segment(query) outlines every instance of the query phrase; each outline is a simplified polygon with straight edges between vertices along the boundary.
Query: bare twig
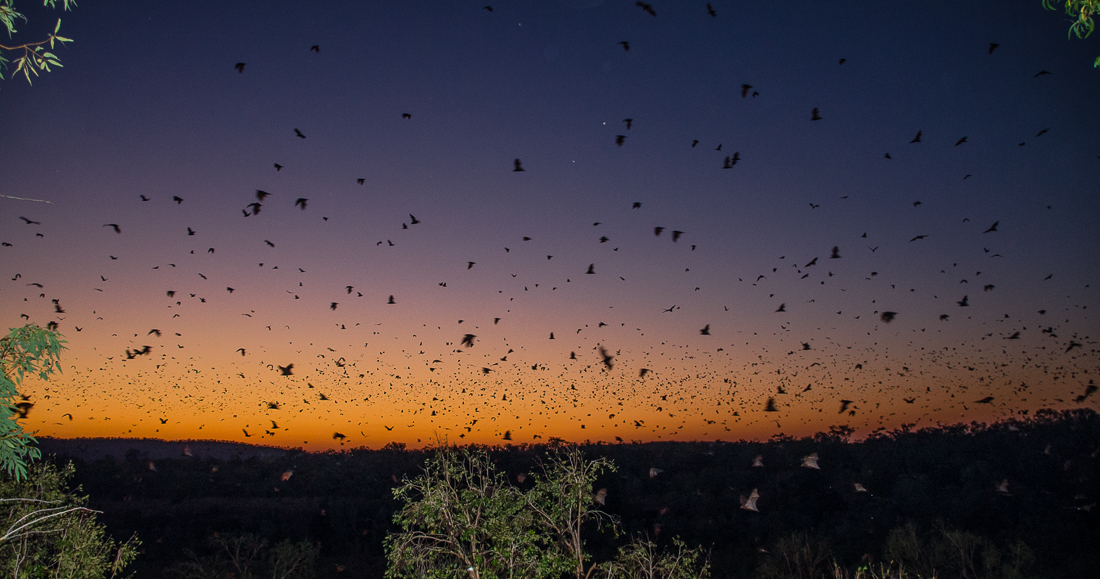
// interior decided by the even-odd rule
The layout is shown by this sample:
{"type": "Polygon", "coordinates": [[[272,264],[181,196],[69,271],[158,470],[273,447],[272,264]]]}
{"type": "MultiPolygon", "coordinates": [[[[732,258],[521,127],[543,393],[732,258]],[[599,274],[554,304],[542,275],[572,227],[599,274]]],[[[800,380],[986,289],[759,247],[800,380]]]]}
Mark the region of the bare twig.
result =
{"type": "Polygon", "coordinates": [[[5,195],[0,194],[0,197],[12,199],[30,201],[47,203],[52,205],[52,201],[37,199],[17,197],[13,196],[5,195]]]}
{"type": "Polygon", "coordinates": [[[76,512],[97,513],[101,514],[101,512],[81,507],[74,507],[63,510],[63,506],[50,509],[44,509],[27,514],[14,523],[3,536],[0,536],[0,543],[12,539],[18,538],[20,533],[26,528],[44,521],[48,519],[76,512]],[[42,513],[48,511],[55,511],[50,514],[42,516],[20,525],[25,520],[33,515],[42,513]]]}

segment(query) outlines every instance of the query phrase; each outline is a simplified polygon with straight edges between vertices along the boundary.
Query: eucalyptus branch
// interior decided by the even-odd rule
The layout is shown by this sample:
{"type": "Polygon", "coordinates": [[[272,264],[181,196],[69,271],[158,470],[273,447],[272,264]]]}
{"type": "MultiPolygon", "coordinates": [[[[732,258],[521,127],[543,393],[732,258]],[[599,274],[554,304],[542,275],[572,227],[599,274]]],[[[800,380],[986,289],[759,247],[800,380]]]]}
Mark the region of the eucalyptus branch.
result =
{"type": "MultiPolygon", "coordinates": [[[[1095,29],[1094,15],[1100,14],[1100,0],[1065,0],[1064,5],[1066,14],[1073,19],[1066,36],[1075,36],[1079,39],[1087,38],[1095,29]]],[[[1043,7],[1048,10],[1056,10],[1057,0],[1042,0],[1043,7]]],[[[1094,67],[1100,67],[1100,56],[1094,62],[1094,67]]]]}
{"type": "MultiPolygon", "coordinates": [[[[23,55],[16,59],[17,64],[13,76],[22,71],[29,85],[31,81],[31,73],[38,77],[39,71],[50,72],[50,66],[63,67],[56,55],[50,52],[41,52],[44,46],[48,44],[50,49],[54,49],[56,41],[63,44],[74,40],[58,35],[61,22],[59,18],[53,32],[44,40],[37,42],[31,42],[13,46],[0,45],[0,50],[15,51],[23,50],[23,55]]],[[[9,5],[9,12],[0,15],[8,29],[9,33],[13,32],[12,17],[21,15],[11,10],[9,5]]],[[[0,66],[8,61],[0,56],[0,66]]]]}
{"type": "Polygon", "coordinates": [[[0,43],[0,49],[5,50],[13,51],[18,50],[26,50],[31,47],[40,46],[50,42],[54,38],[54,35],[50,35],[48,38],[42,41],[22,44],[23,45],[11,46],[7,46],[0,43]]]}

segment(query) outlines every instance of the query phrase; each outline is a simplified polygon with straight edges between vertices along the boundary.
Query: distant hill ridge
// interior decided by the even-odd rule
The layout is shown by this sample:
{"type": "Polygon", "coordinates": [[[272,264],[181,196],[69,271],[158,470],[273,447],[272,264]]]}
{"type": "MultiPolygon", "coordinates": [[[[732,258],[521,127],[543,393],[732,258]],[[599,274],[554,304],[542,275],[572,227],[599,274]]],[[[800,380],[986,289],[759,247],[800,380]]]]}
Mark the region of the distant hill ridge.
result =
{"type": "Polygon", "coordinates": [[[196,440],[170,441],[142,438],[82,438],[62,439],[47,437],[37,437],[38,445],[44,456],[53,455],[89,461],[97,460],[109,457],[121,460],[131,451],[135,451],[140,458],[154,460],[177,458],[184,455],[184,448],[188,448],[192,456],[199,458],[215,458],[221,460],[260,458],[278,458],[290,453],[292,449],[270,447],[237,442],[210,440],[196,440]]]}

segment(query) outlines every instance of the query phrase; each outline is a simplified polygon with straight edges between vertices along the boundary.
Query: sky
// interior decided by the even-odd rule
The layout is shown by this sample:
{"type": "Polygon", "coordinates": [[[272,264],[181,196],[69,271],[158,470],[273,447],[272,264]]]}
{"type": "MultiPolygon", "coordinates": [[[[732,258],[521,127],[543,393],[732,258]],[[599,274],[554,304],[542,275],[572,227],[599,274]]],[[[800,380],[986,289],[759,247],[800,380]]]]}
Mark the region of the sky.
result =
{"type": "Polygon", "coordinates": [[[214,439],[315,450],[437,442],[515,444],[549,441],[749,440],[851,427],[859,437],[881,429],[1000,420],[1050,409],[1097,408],[1098,343],[1100,73],[1091,66],[1100,42],[1067,38],[1068,18],[1035,0],[901,3],[860,1],[769,4],[726,1],[638,3],[628,0],[481,2],[284,2],[92,3],[64,12],[21,2],[28,19],[13,39],[30,41],[48,33],[57,20],[73,43],[57,50],[64,67],[33,80],[0,80],[0,315],[7,328],[54,322],[67,341],[59,374],[21,389],[34,405],[22,424],[37,436],[214,439]]]}

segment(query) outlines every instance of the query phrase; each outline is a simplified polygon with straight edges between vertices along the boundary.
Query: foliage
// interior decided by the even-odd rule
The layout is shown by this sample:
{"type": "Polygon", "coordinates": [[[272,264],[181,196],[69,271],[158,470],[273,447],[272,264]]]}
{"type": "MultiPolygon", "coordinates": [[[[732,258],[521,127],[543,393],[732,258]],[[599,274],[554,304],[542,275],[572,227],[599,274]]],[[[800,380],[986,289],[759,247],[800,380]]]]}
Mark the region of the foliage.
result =
{"type": "Polygon", "coordinates": [[[59,357],[65,342],[56,330],[44,329],[34,324],[29,324],[20,328],[13,328],[8,335],[0,339],[0,409],[8,419],[0,421],[0,466],[18,481],[26,476],[27,463],[40,457],[40,450],[29,445],[36,442],[34,437],[24,432],[16,417],[27,414],[25,410],[21,412],[15,400],[19,394],[18,389],[27,373],[36,374],[44,380],[55,372],[60,372],[59,357]]]}
{"type": "Polygon", "coordinates": [[[614,473],[615,467],[610,460],[603,457],[592,460],[586,460],[579,448],[555,446],[550,452],[549,459],[543,466],[543,476],[535,475],[535,485],[525,496],[528,508],[537,515],[537,524],[548,531],[550,540],[555,543],[554,551],[565,554],[571,561],[572,573],[579,578],[584,576],[584,566],[589,557],[585,552],[582,537],[582,527],[588,527],[597,532],[608,526],[618,535],[617,522],[605,513],[595,508],[593,486],[600,474],[606,471],[614,473]]]}
{"type": "Polygon", "coordinates": [[[215,552],[202,558],[188,550],[188,560],[169,568],[169,573],[183,579],[199,579],[229,577],[240,579],[253,579],[264,577],[275,579],[309,579],[314,578],[318,549],[307,542],[294,542],[286,539],[269,548],[267,541],[250,534],[238,535],[225,535],[215,534],[209,541],[215,552]]]}
{"type": "Polygon", "coordinates": [[[925,576],[907,572],[902,564],[895,566],[894,561],[887,564],[879,564],[876,566],[872,564],[867,564],[859,566],[854,572],[850,572],[834,563],[832,579],[937,579],[936,575],[925,576]]]}
{"type": "Polygon", "coordinates": [[[950,529],[941,524],[938,530],[922,538],[912,522],[892,530],[887,539],[885,550],[888,557],[915,571],[918,575],[928,577],[937,574],[941,577],[957,577],[971,579],[1023,579],[1031,576],[1026,572],[1035,562],[1034,554],[1023,542],[1018,541],[1011,545],[1008,553],[1004,553],[987,538],[965,531],[950,529]]]}
{"type": "MultiPolygon", "coordinates": [[[[4,52],[11,52],[20,55],[15,59],[16,67],[12,74],[17,75],[22,72],[27,82],[31,84],[31,75],[37,76],[42,72],[49,72],[51,66],[62,67],[57,55],[44,49],[48,45],[50,50],[54,50],[56,43],[72,42],[72,39],[60,36],[59,32],[61,21],[58,19],[52,32],[44,40],[10,46],[0,44],[0,71],[6,66],[9,60],[4,57],[4,52]]],[[[14,0],[0,0],[0,21],[6,27],[9,39],[16,32],[15,25],[17,20],[27,21],[26,17],[15,9],[14,0]]],[[[77,4],[74,0],[62,0],[65,12],[77,4]]],[[[43,5],[49,8],[55,8],[57,0],[43,0],[43,5]]]]}
{"type": "Polygon", "coordinates": [[[828,577],[835,579],[907,579],[911,578],[946,579],[1024,579],[1030,577],[1028,570],[1035,565],[1035,556],[1023,542],[1018,540],[1004,552],[987,538],[965,531],[951,529],[941,522],[934,532],[921,534],[911,522],[891,530],[884,545],[884,554],[889,564],[863,564],[851,572],[844,568],[831,556],[832,548],[827,540],[795,532],[778,540],[775,546],[762,562],[757,576],[766,579],[814,579],[828,577]]]}
{"type": "Polygon", "coordinates": [[[606,579],[708,579],[710,575],[709,563],[702,547],[688,548],[678,537],[673,542],[674,551],[659,553],[651,541],[632,540],[628,545],[621,548],[615,560],[603,564],[600,569],[606,579]]]}
{"type": "Polygon", "coordinates": [[[558,577],[569,568],[569,562],[545,529],[540,528],[533,514],[526,509],[523,493],[508,483],[503,474],[495,469],[486,453],[468,449],[458,451],[443,449],[426,462],[423,475],[394,490],[394,497],[408,502],[394,517],[394,521],[404,532],[387,537],[388,577],[466,577],[468,570],[474,578],[523,577],[558,577]]]}
{"type": "Polygon", "coordinates": [[[74,494],[65,485],[75,470],[71,463],[60,469],[48,463],[39,463],[32,467],[28,476],[20,481],[10,479],[0,482],[0,515],[4,531],[0,539],[0,572],[13,577],[96,579],[115,577],[136,557],[140,543],[135,536],[121,544],[106,536],[104,527],[96,522],[95,511],[86,508],[87,498],[74,494]]]}
{"type": "Polygon", "coordinates": [[[774,548],[771,556],[764,559],[760,571],[760,577],[767,579],[785,579],[790,578],[807,579],[823,577],[829,566],[829,545],[825,540],[810,536],[804,533],[797,532],[779,540],[774,548]]]}
{"type": "MultiPolygon", "coordinates": [[[[1074,19],[1067,35],[1075,35],[1080,39],[1086,38],[1093,32],[1095,25],[1093,18],[1100,10],[1100,0],[1065,0],[1064,4],[1066,14],[1074,19]]],[[[1045,9],[1056,10],[1056,0],[1041,0],[1045,9]]],[[[1100,56],[1094,62],[1094,67],[1100,67],[1100,56]]]]}
{"type": "Polygon", "coordinates": [[[651,542],[638,540],[619,550],[619,556],[613,561],[589,565],[591,557],[585,550],[584,534],[608,528],[619,535],[617,520],[594,507],[593,484],[602,473],[616,470],[606,457],[588,461],[576,447],[551,447],[540,474],[525,475],[531,482],[527,491],[511,485],[483,450],[441,448],[425,463],[424,474],[394,490],[395,497],[407,503],[393,518],[402,531],[386,538],[389,578],[411,577],[495,579],[509,577],[556,577],[676,578],[709,576],[709,561],[702,557],[702,549],[688,549],[677,540],[675,553],[659,555],[651,542]]]}

